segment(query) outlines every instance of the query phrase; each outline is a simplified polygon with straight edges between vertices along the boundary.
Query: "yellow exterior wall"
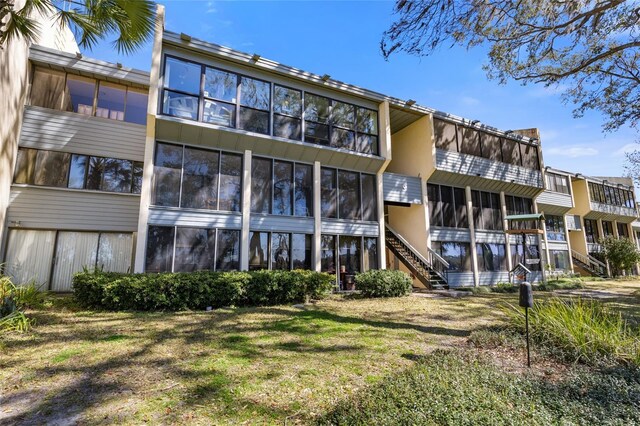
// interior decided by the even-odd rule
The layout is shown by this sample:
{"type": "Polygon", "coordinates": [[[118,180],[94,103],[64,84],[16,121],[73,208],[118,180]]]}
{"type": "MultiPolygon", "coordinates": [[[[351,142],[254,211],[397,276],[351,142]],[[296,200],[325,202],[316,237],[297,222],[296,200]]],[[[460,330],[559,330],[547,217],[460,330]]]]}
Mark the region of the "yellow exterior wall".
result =
{"type": "Polygon", "coordinates": [[[433,139],[433,124],[431,116],[425,116],[410,125],[392,135],[392,159],[388,166],[386,171],[405,175],[421,177],[421,182],[423,194],[423,204],[413,204],[409,207],[388,206],[388,224],[401,235],[421,254],[426,257],[428,255],[429,231],[428,212],[426,194],[426,182],[435,169],[435,145],[433,139]]]}
{"type": "Polygon", "coordinates": [[[582,223],[583,231],[570,231],[569,234],[571,249],[576,251],[581,254],[588,255],[588,251],[584,229],[584,216],[590,212],[590,199],[586,180],[581,179],[579,180],[571,180],[572,191],[574,202],[574,207],[566,214],[580,216],[582,223]]]}

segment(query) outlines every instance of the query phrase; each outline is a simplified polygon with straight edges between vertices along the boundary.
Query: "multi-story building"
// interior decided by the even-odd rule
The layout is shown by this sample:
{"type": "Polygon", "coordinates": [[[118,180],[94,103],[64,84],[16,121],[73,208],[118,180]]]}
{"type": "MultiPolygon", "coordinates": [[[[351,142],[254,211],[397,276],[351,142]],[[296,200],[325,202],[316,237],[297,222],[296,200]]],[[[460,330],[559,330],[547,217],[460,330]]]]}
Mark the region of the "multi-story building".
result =
{"type": "MultiPolygon", "coordinates": [[[[576,176],[543,166],[540,138],[536,130],[504,131],[331,79],[328,75],[315,75],[260,57],[164,30],[163,12],[160,8],[154,40],[151,71],[147,73],[42,46],[32,45],[24,59],[26,84],[13,112],[19,119],[14,138],[2,142],[15,147],[2,174],[2,194],[8,194],[0,244],[7,272],[21,282],[33,279],[55,291],[69,291],[72,274],[85,267],[117,271],[151,272],[209,270],[312,269],[335,274],[338,289],[351,289],[356,272],[387,267],[408,270],[418,287],[483,285],[510,280],[509,272],[521,264],[531,271],[527,280],[542,280],[545,260],[550,258],[553,269],[572,270],[572,252],[590,254],[573,240],[583,228],[580,218],[591,219],[599,204],[585,212],[582,199],[576,198],[576,176]]],[[[617,217],[613,226],[631,221],[617,217]]]]}
{"type": "Polygon", "coordinates": [[[0,168],[0,219],[0,257],[5,265],[5,271],[19,283],[34,280],[45,288],[56,291],[70,291],[71,275],[85,267],[127,272],[132,269],[132,246],[138,223],[145,139],[145,128],[149,80],[149,73],[84,57],[79,53],[71,32],[55,25],[56,35],[43,34],[39,44],[30,46],[19,40],[0,53],[8,56],[1,59],[3,82],[9,80],[12,84],[2,90],[2,102],[10,101],[10,105],[0,109],[4,115],[14,115],[12,121],[1,119],[3,164],[0,168]],[[48,40],[55,41],[47,46],[48,40]]]}

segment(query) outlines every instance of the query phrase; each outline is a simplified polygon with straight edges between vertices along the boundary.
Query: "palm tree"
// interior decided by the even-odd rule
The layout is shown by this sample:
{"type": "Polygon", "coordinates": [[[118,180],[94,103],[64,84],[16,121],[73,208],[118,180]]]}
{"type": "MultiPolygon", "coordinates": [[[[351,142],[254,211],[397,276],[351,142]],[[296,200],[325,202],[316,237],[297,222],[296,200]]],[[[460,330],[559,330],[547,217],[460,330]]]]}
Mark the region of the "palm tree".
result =
{"type": "Polygon", "coordinates": [[[153,32],[155,13],[155,2],[146,0],[25,0],[23,7],[19,10],[15,8],[15,0],[0,0],[0,24],[0,45],[0,49],[13,39],[21,37],[30,42],[34,41],[38,35],[39,25],[33,17],[35,12],[52,16],[61,25],[66,25],[74,31],[81,47],[90,48],[110,34],[116,34],[117,38],[113,42],[114,47],[120,52],[129,54],[140,48],[153,32]]]}

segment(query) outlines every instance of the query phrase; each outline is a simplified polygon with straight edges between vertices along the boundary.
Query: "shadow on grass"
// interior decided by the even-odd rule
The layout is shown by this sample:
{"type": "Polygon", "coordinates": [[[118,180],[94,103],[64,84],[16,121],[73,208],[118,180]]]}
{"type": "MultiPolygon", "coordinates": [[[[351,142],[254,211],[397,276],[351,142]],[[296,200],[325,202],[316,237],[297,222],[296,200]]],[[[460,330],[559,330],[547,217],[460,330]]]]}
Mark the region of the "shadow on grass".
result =
{"type": "MultiPolygon", "coordinates": [[[[158,349],[165,346],[187,351],[194,344],[203,344],[201,358],[212,360],[221,352],[252,362],[262,362],[271,358],[286,359],[289,354],[343,353],[356,356],[367,348],[359,342],[340,344],[326,340],[350,332],[362,333],[362,326],[376,333],[374,337],[383,337],[388,330],[405,330],[441,336],[466,337],[471,331],[453,328],[428,326],[407,322],[377,320],[348,316],[317,309],[295,310],[282,307],[264,307],[222,310],[213,312],[161,313],[56,312],[52,310],[35,311],[34,315],[42,325],[27,336],[3,339],[3,351],[0,355],[0,366],[4,368],[20,366],[24,361],[20,352],[37,349],[52,352],[49,361],[30,369],[30,374],[36,378],[67,377],[48,397],[45,389],[30,391],[17,388],[0,397],[0,424],[44,424],[63,420],[80,421],[91,409],[121,400],[124,395],[145,399],[123,371],[151,371],[158,377],[150,377],[150,392],[157,397],[167,392],[173,392],[178,402],[186,411],[209,403],[212,398],[228,412],[250,409],[270,419],[281,419],[298,413],[295,402],[287,409],[245,400],[232,392],[238,383],[221,369],[196,367],[175,356],[158,356],[158,349]],[[103,354],[86,363],[81,361],[100,344],[119,344],[126,348],[126,353],[103,354]],[[252,333],[274,338],[257,342],[250,337],[252,333]],[[154,389],[164,383],[175,383],[173,390],[154,389]],[[242,322],[243,315],[258,315],[260,320],[242,322]]],[[[158,421],[167,420],[161,416],[158,421]]]]}

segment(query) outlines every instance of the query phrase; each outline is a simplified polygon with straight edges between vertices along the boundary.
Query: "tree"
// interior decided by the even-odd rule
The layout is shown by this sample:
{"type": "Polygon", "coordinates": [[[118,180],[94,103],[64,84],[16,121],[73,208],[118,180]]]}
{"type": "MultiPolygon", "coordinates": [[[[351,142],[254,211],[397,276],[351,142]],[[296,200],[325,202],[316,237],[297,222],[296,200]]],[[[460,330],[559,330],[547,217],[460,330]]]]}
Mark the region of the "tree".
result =
{"type": "Polygon", "coordinates": [[[626,124],[638,129],[640,122],[640,71],[637,65],[640,60],[640,3],[636,1],[612,0],[593,1],[521,0],[398,0],[394,9],[398,18],[383,35],[381,49],[386,58],[399,51],[418,56],[427,56],[443,45],[458,45],[468,48],[487,46],[489,63],[484,66],[488,76],[503,83],[511,79],[524,83],[536,83],[564,88],[563,99],[575,103],[574,115],[578,117],[590,109],[601,111],[605,116],[604,131],[613,131],[626,124]]]}
{"type": "Polygon", "coordinates": [[[640,261],[640,253],[634,243],[627,238],[623,238],[617,239],[610,236],[602,240],[602,244],[605,258],[608,262],[614,276],[618,276],[624,271],[631,270],[634,265],[640,261]]]}
{"type": "Polygon", "coordinates": [[[81,47],[90,48],[113,32],[118,36],[112,43],[119,52],[130,54],[140,48],[153,32],[155,13],[155,2],[147,0],[38,0],[25,0],[23,7],[17,10],[15,6],[15,0],[0,0],[0,22],[5,24],[0,26],[0,49],[13,39],[21,37],[32,43],[38,35],[39,25],[34,18],[34,14],[53,15],[54,20],[60,25],[67,26],[73,30],[81,47]]]}

